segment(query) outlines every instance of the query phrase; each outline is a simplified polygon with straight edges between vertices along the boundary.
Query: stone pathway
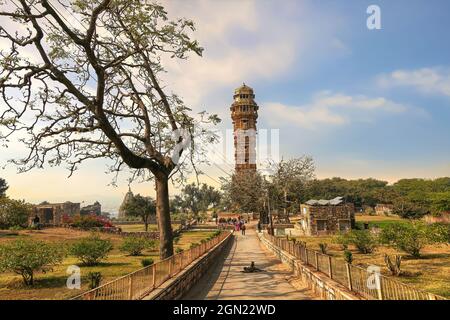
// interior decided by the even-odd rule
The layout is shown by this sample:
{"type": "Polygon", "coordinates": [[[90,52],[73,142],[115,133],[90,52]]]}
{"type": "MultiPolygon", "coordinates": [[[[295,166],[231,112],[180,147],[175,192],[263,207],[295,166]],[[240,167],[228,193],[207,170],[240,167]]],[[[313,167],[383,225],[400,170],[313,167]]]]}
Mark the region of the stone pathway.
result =
{"type": "Polygon", "coordinates": [[[304,287],[295,287],[291,284],[297,283],[288,267],[284,265],[260,243],[254,229],[248,228],[247,235],[243,236],[239,233],[235,231],[235,239],[224,251],[218,258],[216,262],[200,280],[183,298],[186,300],[224,300],[228,299],[247,300],[251,299],[262,300],[309,300],[314,299],[313,293],[304,287]],[[249,266],[252,260],[255,262],[256,267],[264,270],[263,272],[251,273],[245,273],[241,272],[245,266],[249,266]]]}

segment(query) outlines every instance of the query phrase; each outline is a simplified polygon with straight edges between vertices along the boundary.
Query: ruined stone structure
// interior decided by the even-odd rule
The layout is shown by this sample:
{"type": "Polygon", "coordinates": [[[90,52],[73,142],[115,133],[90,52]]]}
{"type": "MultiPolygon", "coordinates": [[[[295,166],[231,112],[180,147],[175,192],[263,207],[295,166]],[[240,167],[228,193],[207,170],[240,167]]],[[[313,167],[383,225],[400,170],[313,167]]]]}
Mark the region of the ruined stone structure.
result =
{"type": "Polygon", "coordinates": [[[100,216],[102,213],[101,209],[101,205],[97,200],[94,204],[83,207],[80,211],[81,215],[88,215],[92,214],[100,216]]]}
{"type": "Polygon", "coordinates": [[[130,187],[129,186],[129,190],[126,194],[120,207],[119,206],[118,218],[121,219],[125,218],[127,214],[126,213],[125,206],[127,202],[131,200],[134,196],[133,192],[132,192],[130,187]]]}
{"type": "Polygon", "coordinates": [[[301,205],[301,220],[299,221],[302,232],[306,235],[326,235],[349,231],[355,226],[355,209],[353,204],[349,203],[345,203],[339,198],[331,200],[311,200],[306,203],[301,205]]]}
{"type": "Polygon", "coordinates": [[[80,214],[80,203],[65,202],[63,203],[49,203],[45,202],[38,205],[33,206],[31,214],[29,218],[30,222],[36,215],[39,217],[40,223],[44,224],[48,224],[57,225],[62,224],[64,215],[71,216],[75,215],[80,214]]]}
{"type": "Polygon", "coordinates": [[[231,106],[230,110],[233,123],[235,154],[235,169],[237,174],[245,170],[256,171],[256,134],[257,130],[256,126],[257,122],[258,114],[257,112],[259,108],[255,101],[255,97],[253,89],[243,84],[242,86],[236,89],[233,97],[234,101],[231,106]]]}
{"type": "Polygon", "coordinates": [[[395,207],[391,204],[377,204],[374,209],[376,214],[379,215],[389,215],[393,213],[393,208],[395,207]]]}

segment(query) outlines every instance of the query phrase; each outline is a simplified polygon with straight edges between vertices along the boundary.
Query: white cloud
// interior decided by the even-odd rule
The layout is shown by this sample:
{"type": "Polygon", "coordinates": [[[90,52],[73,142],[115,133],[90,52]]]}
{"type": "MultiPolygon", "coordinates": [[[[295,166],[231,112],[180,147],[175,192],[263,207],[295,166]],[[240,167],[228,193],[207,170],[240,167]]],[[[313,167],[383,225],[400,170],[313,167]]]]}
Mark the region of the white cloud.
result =
{"type": "Polygon", "coordinates": [[[450,69],[435,67],[433,68],[425,68],[414,70],[396,70],[391,73],[382,75],[378,77],[377,82],[382,88],[401,87],[412,87],[424,93],[442,95],[450,97],[450,69]]]}
{"type": "Polygon", "coordinates": [[[313,97],[312,101],[304,105],[294,106],[285,105],[281,103],[271,102],[262,104],[261,111],[262,115],[270,125],[297,125],[311,129],[315,128],[317,124],[342,125],[355,121],[367,121],[366,117],[382,112],[389,113],[402,113],[409,109],[407,106],[392,101],[382,97],[377,97],[373,98],[362,95],[356,95],[352,96],[339,93],[333,93],[328,91],[324,91],[317,94],[313,97]]]}
{"type": "Polygon", "coordinates": [[[202,108],[205,103],[209,112],[217,112],[231,101],[232,90],[243,82],[251,85],[258,82],[270,82],[293,73],[300,73],[303,67],[309,66],[312,60],[316,60],[326,54],[336,55],[349,53],[350,49],[335,36],[339,27],[322,13],[313,12],[307,2],[287,1],[281,5],[277,2],[254,0],[239,1],[235,0],[223,1],[194,0],[190,1],[169,1],[163,2],[172,17],[184,17],[194,19],[197,29],[193,35],[205,49],[204,58],[192,57],[187,61],[165,60],[165,65],[168,70],[166,82],[173,91],[179,93],[189,106],[202,108]],[[317,20],[325,21],[319,30],[314,27],[317,20]],[[228,100],[223,99],[225,90],[228,94],[228,100]],[[222,96],[218,96],[218,91],[222,96]]]}

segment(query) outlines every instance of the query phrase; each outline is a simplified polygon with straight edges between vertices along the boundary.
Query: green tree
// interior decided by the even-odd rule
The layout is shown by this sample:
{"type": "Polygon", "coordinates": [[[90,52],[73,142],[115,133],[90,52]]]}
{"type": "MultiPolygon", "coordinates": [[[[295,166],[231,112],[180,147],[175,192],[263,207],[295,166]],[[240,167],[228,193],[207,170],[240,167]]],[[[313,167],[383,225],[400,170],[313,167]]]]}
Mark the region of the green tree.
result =
{"type": "Polygon", "coordinates": [[[221,199],[221,195],[220,191],[215,189],[215,188],[204,183],[200,185],[195,184],[197,183],[193,183],[185,186],[181,191],[181,195],[175,198],[179,206],[183,210],[189,210],[197,217],[200,212],[204,213],[211,207],[215,207],[219,205],[221,199]]]}
{"type": "Polygon", "coordinates": [[[243,171],[238,174],[234,174],[228,179],[222,178],[222,189],[224,192],[224,197],[230,200],[232,205],[229,209],[236,210],[240,212],[260,212],[263,208],[264,198],[267,196],[263,186],[264,184],[263,178],[259,172],[243,171]]]}
{"type": "Polygon", "coordinates": [[[190,114],[190,110],[176,94],[172,94],[161,79],[169,60],[185,60],[191,55],[201,55],[203,50],[191,36],[195,28],[192,20],[180,19],[170,20],[164,7],[149,0],[136,1],[122,0],[79,0],[59,3],[61,7],[57,10],[50,0],[30,1],[26,0],[13,3],[0,1],[0,14],[4,20],[0,28],[0,37],[10,45],[3,44],[0,74],[0,89],[6,108],[0,117],[3,134],[0,139],[7,143],[14,137],[20,138],[23,145],[29,149],[25,158],[12,161],[23,171],[40,168],[45,164],[56,165],[67,164],[71,175],[77,170],[82,162],[91,159],[108,159],[108,170],[116,175],[127,168],[131,171],[130,179],[155,180],[157,211],[160,236],[160,256],[165,259],[173,254],[172,235],[169,204],[169,180],[184,179],[194,154],[203,154],[201,149],[204,139],[212,139],[201,129],[194,134],[194,130],[206,122],[214,124],[221,120],[214,115],[209,116],[204,113],[195,120],[190,114]],[[190,146],[191,150],[187,157],[182,157],[185,149],[190,146]],[[70,23],[76,19],[80,21],[76,24],[70,23]],[[29,60],[30,54],[37,58],[29,60]],[[66,18],[67,14],[76,18],[66,18]]]}
{"type": "Polygon", "coordinates": [[[445,191],[447,192],[441,192],[432,194],[431,197],[431,210],[433,214],[438,215],[443,212],[446,211],[450,211],[450,191],[445,191]]]}
{"type": "Polygon", "coordinates": [[[417,221],[417,222],[405,224],[406,223],[399,223],[391,224],[382,230],[380,237],[381,241],[386,244],[391,245],[398,249],[407,253],[416,258],[420,257],[421,253],[420,253],[424,246],[428,244],[436,243],[445,241],[442,236],[442,229],[439,229],[434,226],[430,226],[422,222],[417,221]]]}
{"type": "Polygon", "coordinates": [[[9,187],[5,179],[1,178],[0,179],[0,198],[6,196],[6,192],[9,187]]]}
{"type": "Polygon", "coordinates": [[[123,252],[125,252],[132,256],[137,256],[141,255],[143,250],[148,249],[152,249],[154,248],[156,244],[154,240],[149,240],[144,238],[131,236],[130,237],[126,237],[122,242],[120,249],[123,252]]]}
{"type": "Polygon", "coordinates": [[[425,215],[429,212],[426,206],[422,205],[419,203],[413,201],[406,197],[399,197],[394,199],[393,204],[393,213],[398,215],[403,218],[410,219],[419,219],[425,215]]]}
{"type": "Polygon", "coordinates": [[[150,197],[144,197],[139,194],[137,194],[126,203],[124,209],[128,216],[140,217],[145,225],[145,231],[148,232],[148,225],[150,221],[150,216],[155,216],[157,211],[156,204],[154,199],[150,197]]]}
{"type": "Polygon", "coordinates": [[[28,217],[31,211],[31,206],[23,201],[16,200],[10,199],[6,197],[0,197],[0,229],[5,229],[16,226],[25,226],[27,223],[28,217]]]}
{"type": "Polygon", "coordinates": [[[113,248],[112,242],[107,239],[102,239],[99,235],[93,234],[88,237],[80,239],[73,244],[70,249],[70,254],[78,258],[83,264],[87,266],[91,266],[99,264],[101,260],[105,259],[109,253],[113,248]]]}
{"type": "Polygon", "coordinates": [[[361,207],[365,205],[374,207],[378,203],[390,203],[392,190],[387,186],[387,182],[374,179],[368,179],[348,180],[336,177],[331,179],[315,180],[311,181],[308,185],[306,199],[301,200],[316,199],[331,199],[340,196],[344,197],[346,201],[354,203],[356,207],[361,207]]]}
{"type": "Polygon", "coordinates": [[[66,254],[64,247],[60,244],[50,244],[45,242],[30,240],[17,240],[9,243],[0,245],[0,271],[3,272],[9,271],[21,275],[24,282],[27,286],[33,285],[35,272],[47,272],[52,270],[52,267],[62,262],[66,254]]]}
{"type": "Polygon", "coordinates": [[[378,241],[377,236],[372,233],[368,230],[351,230],[350,232],[337,235],[334,240],[335,242],[340,244],[344,246],[353,245],[356,247],[359,252],[365,254],[372,253],[378,245],[378,241]]]}

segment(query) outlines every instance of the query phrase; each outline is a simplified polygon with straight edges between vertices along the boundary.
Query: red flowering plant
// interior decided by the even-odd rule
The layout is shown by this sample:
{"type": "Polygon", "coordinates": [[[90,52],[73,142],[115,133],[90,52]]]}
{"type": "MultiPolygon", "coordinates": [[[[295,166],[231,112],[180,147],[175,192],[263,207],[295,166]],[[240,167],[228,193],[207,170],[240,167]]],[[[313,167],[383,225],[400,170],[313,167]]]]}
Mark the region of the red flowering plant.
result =
{"type": "Polygon", "coordinates": [[[73,217],[67,214],[64,214],[62,217],[62,223],[65,224],[72,224],[73,222],[73,217]]]}
{"type": "Polygon", "coordinates": [[[95,215],[77,215],[73,217],[73,222],[72,220],[71,226],[85,230],[96,228],[100,228],[103,227],[103,222],[99,221],[95,215]]]}

